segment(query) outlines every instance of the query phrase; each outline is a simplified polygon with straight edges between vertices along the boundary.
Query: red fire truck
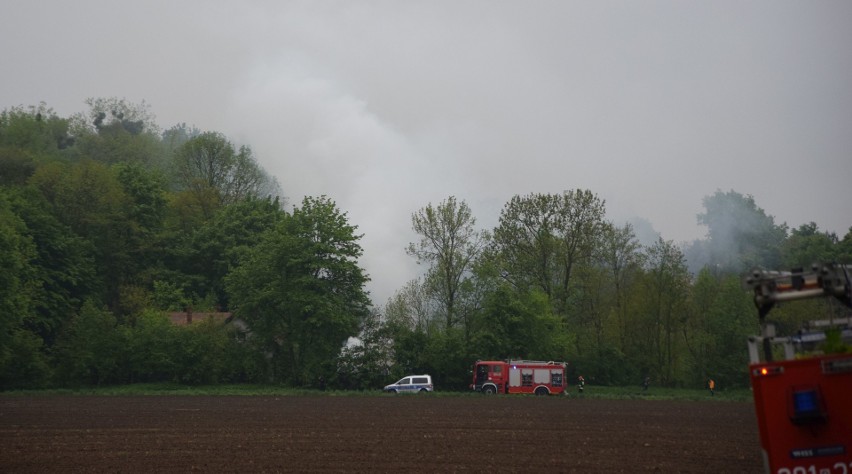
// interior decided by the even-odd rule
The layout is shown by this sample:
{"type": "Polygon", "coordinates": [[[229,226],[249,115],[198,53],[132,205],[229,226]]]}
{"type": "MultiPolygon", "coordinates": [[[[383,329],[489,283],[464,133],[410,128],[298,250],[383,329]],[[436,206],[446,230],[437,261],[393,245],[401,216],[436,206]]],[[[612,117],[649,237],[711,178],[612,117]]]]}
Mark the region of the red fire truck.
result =
{"type": "Polygon", "coordinates": [[[473,367],[473,378],[472,389],[486,394],[527,394],[544,395],[565,393],[567,384],[566,374],[567,366],[566,362],[515,360],[510,359],[503,361],[477,361],[473,367]]]}
{"type": "Polygon", "coordinates": [[[814,331],[806,329],[790,337],[776,337],[774,327],[765,317],[776,303],[818,297],[836,297],[848,307],[852,307],[851,265],[822,264],[814,266],[812,271],[771,272],[757,271],[746,282],[753,291],[761,325],[761,336],[749,337],[750,374],[763,456],[767,474],[852,474],[852,354],[849,350],[852,333],[849,315],[832,314],[829,320],[817,321],[809,325],[814,331]]]}

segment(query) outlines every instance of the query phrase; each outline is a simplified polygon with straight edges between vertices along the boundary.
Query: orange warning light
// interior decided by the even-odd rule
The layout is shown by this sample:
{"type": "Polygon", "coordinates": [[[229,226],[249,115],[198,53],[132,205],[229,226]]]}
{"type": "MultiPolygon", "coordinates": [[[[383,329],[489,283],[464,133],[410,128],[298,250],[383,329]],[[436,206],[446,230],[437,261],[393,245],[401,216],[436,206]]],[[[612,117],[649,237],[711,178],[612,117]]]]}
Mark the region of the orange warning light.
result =
{"type": "Polygon", "coordinates": [[[754,376],[763,376],[778,375],[784,373],[784,368],[781,366],[762,366],[764,367],[754,368],[752,371],[754,376]]]}

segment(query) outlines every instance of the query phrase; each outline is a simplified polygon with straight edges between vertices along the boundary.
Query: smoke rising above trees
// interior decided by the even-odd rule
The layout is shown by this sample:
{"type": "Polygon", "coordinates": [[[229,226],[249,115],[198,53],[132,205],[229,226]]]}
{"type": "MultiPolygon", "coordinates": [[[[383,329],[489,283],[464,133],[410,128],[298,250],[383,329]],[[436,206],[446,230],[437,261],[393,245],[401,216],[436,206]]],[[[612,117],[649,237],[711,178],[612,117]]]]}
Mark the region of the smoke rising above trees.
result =
{"type": "MultiPolygon", "coordinates": [[[[743,272],[757,267],[770,268],[778,268],[784,263],[781,255],[783,243],[787,237],[788,228],[786,224],[776,224],[773,216],[768,215],[755,202],[753,197],[732,190],[728,192],[716,191],[712,196],[707,196],[702,200],[705,211],[697,216],[698,223],[707,227],[707,239],[693,242],[686,250],[690,269],[695,273],[706,266],[726,272],[743,272]]],[[[800,261],[799,265],[814,263],[800,261]]]]}
{"type": "MultiPolygon", "coordinates": [[[[649,376],[672,387],[700,384],[707,372],[726,385],[742,384],[746,352],[734,344],[757,330],[748,295],[737,286],[739,273],[755,265],[771,268],[806,266],[816,259],[852,261],[852,232],[838,238],[810,222],[791,230],[760,208],[752,197],[732,190],[705,197],[698,222],[707,227],[707,237],[682,246],[654,234],[646,220],[622,225],[606,219],[606,202],[590,189],[515,195],[502,207],[493,229],[480,229],[469,203],[455,195],[413,211],[410,223],[419,240],[408,245],[409,256],[423,265],[421,277],[395,283],[398,290],[384,306],[371,305],[366,288],[370,272],[386,271],[359,267],[364,256],[357,224],[329,198],[307,198],[291,211],[283,210],[276,182],[259,164],[248,145],[235,146],[224,134],[177,125],[161,133],[147,107],[107,98],[90,101],[90,113],[62,119],[44,105],[0,112],[0,262],[6,263],[0,293],[0,381],[4,387],[167,381],[198,383],[272,381],[301,386],[315,385],[319,377],[332,388],[371,388],[383,378],[365,374],[379,369],[388,379],[412,372],[430,372],[446,388],[465,388],[469,363],[475,359],[516,357],[568,360],[593,383],[634,384],[649,376]],[[242,323],[176,328],[164,318],[167,311],[226,311],[242,323]],[[364,345],[340,349],[344,342],[359,337],[364,345]]],[[[785,324],[795,327],[813,313],[781,312],[785,324]]]]}
{"type": "MultiPolygon", "coordinates": [[[[465,282],[468,316],[464,321],[443,319],[442,296],[425,281],[411,280],[390,300],[386,308],[394,349],[398,354],[429,353],[431,344],[445,345],[449,341],[464,341],[460,357],[467,360],[515,358],[571,360],[585,374],[593,374],[597,383],[634,384],[648,376],[667,386],[699,386],[709,372],[729,386],[745,386],[746,352],[735,348],[759,330],[750,297],[739,284],[743,271],[755,267],[783,269],[784,264],[803,266],[809,258],[836,260],[850,257],[845,241],[852,240],[852,231],[843,241],[817,230],[816,225],[804,225],[788,236],[786,224],[778,225],[749,197],[733,191],[716,193],[704,199],[705,212],[696,217],[708,230],[707,239],[681,245],[659,238],[651,245],[641,245],[629,223],[619,226],[605,219],[605,203],[590,190],[572,190],[559,194],[516,195],[503,207],[497,227],[479,234],[490,241],[483,252],[476,254],[465,282]]],[[[432,205],[413,214],[413,228],[426,242],[453,241],[447,227],[421,225],[432,205]]],[[[442,373],[439,360],[406,360],[401,372],[442,373]]],[[[427,266],[427,276],[440,269],[441,260],[409,252],[427,266]]],[[[787,315],[788,323],[795,328],[814,315],[813,311],[787,315]]],[[[449,374],[448,382],[464,386],[464,373],[449,374]]],[[[468,209],[464,202],[450,197],[452,208],[468,209]]]]}

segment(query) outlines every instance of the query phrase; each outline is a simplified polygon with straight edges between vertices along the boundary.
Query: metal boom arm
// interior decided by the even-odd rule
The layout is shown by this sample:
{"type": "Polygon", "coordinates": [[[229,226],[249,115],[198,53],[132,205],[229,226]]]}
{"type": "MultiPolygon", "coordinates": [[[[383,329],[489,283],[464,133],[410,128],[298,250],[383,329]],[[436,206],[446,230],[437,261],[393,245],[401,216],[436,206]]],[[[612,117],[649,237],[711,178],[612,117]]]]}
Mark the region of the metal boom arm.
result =
{"type": "Polygon", "coordinates": [[[785,272],[757,270],[746,280],[746,285],[751,288],[754,293],[754,301],[762,321],[776,303],[811,298],[832,296],[837,298],[847,306],[852,308],[852,285],[850,285],[850,273],[852,273],[852,265],[845,265],[829,263],[814,265],[811,271],[805,272],[800,269],[795,269],[790,272],[785,272]]]}
{"type": "Polygon", "coordinates": [[[852,265],[844,265],[831,263],[813,265],[812,270],[807,273],[798,268],[788,272],[755,270],[745,283],[754,292],[754,303],[758,310],[762,333],[763,350],[766,360],[772,360],[771,340],[774,334],[769,331],[769,327],[765,322],[765,317],[776,303],[790,301],[821,297],[835,297],[848,307],[852,307],[852,284],[850,284],[850,273],[852,273],[852,265]]]}

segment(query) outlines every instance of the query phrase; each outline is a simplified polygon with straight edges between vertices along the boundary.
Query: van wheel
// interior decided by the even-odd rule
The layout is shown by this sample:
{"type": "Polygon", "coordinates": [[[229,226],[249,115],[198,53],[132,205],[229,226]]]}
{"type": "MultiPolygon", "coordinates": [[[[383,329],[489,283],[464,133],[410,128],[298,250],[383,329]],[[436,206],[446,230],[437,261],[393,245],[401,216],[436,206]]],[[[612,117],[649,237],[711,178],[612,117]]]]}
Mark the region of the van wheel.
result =
{"type": "Polygon", "coordinates": [[[483,388],[483,393],[487,395],[492,395],[496,393],[496,391],[494,387],[489,385],[483,388]]]}
{"type": "Polygon", "coordinates": [[[394,389],[392,390],[391,390],[388,392],[394,395],[398,394],[398,391],[394,389]]]}
{"type": "Polygon", "coordinates": [[[535,391],[535,395],[540,396],[544,396],[548,395],[548,390],[544,387],[538,387],[535,391]]]}
{"type": "Polygon", "coordinates": [[[422,387],[419,391],[419,393],[427,393],[428,391],[427,389],[423,388],[422,387]]]}

